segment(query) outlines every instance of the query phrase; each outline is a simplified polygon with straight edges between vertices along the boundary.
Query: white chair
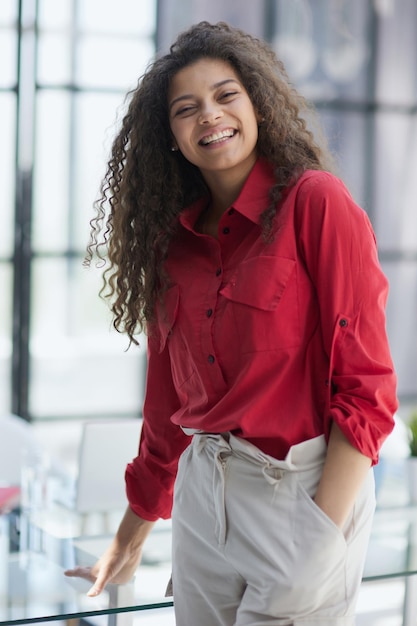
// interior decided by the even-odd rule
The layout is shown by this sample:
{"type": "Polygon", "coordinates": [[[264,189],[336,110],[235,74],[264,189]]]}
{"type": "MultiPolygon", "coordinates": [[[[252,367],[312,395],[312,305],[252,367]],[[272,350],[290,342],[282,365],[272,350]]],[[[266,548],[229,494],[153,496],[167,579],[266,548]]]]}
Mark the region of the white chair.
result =
{"type": "Polygon", "coordinates": [[[127,505],[124,477],[126,466],[137,454],[142,421],[138,419],[98,422],[87,422],[84,426],[79,455],[79,470],[77,484],[75,506],[76,510],[81,513],[100,512],[123,508],[127,505]]]}
{"type": "Polygon", "coordinates": [[[83,427],[78,457],[78,474],[74,483],[69,490],[65,490],[58,495],[59,503],[75,511],[84,517],[84,527],[88,515],[97,513],[106,516],[112,512],[123,510],[127,505],[127,501],[124,478],[126,465],[137,455],[142,419],[119,419],[102,421],[86,422],[83,427]]]}

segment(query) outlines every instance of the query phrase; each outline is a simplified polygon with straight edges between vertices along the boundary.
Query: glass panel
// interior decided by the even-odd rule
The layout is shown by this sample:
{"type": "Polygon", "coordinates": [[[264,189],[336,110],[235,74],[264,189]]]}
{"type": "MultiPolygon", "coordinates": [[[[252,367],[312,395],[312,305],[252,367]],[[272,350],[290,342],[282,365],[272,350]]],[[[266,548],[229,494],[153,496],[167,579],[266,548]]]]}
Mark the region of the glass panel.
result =
{"type": "Polygon", "coordinates": [[[401,7],[395,3],[378,2],[377,5],[392,5],[390,11],[386,14],[380,11],[378,39],[378,56],[376,70],[376,92],[377,100],[387,103],[398,104],[415,104],[417,96],[417,39],[416,35],[417,13],[417,3],[413,0],[402,0],[401,7]]]}
{"type": "Polygon", "coordinates": [[[7,26],[13,26],[17,18],[18,10],[18,0],[3,0],[0,4],[0,25],[2,26],[6,25],[7,26]]]}
{"type": "Polygon", "coordinates": [[[34,261],[32,294],[31,369],[30,412],[36,418],[46,418],[95,415],[136,414],[141,410],[145,370],[145,340],[141,341],[140,349],[133,347],[127,351],[128,342],[125,336],[120,335],[111,329],[110,316],[107,305],[100,300],[98,293],[101,283],[101,272],[82,268],[81,259],[70,260],[40,259],[34,261]]]}
{"type": "Polygon", "coordinates": [[[11,368],[12,348],[11,338],[12,336],[12,268],[10,264],[0,263],[0,293],[2,294],[0,300],[0,412],[8,412],[10,408],[11,368]]]}
{"type": "Polygon", "coordinates": [[[367,125],[369,118],[361,113],[341,111],[332,111],[328,109],[319,113],[321,118],[330,149],[335,158],[336,164],[342,178],[355,200],[364,208],[366,203],[366,172],[367,150],[367,125]]]}
{"type": "Polygon", "coordinates": [[[417,251],[417,213],[416,209],[417,187],[417,116],[379,113],[375,118],[376,124],[375,167],[376,178],[374,203],[377,208],[375,226],[378,239],[380,246],[390,249],[397,249],[417,251]]]}
{"type": "Polygon", "coordinates": [[[383,262],[382,267],[388,278],[390,285],[390,291],[387,309],[387,325],[393,357],[397,372],[399,394],[416,394],[417,364],[416,360],[417,348],[417,333],[416,322],[417,300],[417,262],[383,262]]]}
{"type": "Polygon", "coordinates": [[[74,189],[73,208],[70,213],[74,220],[72,231],[74,240],[72,244],[75,248],[84,251],[89,235],[89,222],[93,214],[93,203],[97,199],[101,180],[104,175],[112,141],[116,132],[116,117],[120,117],[124,108],[123,101],[125,96],[112,94],[108,95],[87,93],[77,95],[76,106],[76,114],[74,168],[74,189]]]}
{"type": "Polygon", "coordinates": [[[11,257],[13,246],[13,233],[15,178],[15,125],[16,121],[15,110],[16,103],[14,94],[10,93],[0,93],[0,135],[1,139],[0,160],[0,197],[1,217],[0,240],[0,257],[11,257]]]}
{"type": "Polygon", "coordinates": [[[34,201],[33,226],[33,246],[36,251],[64,251],[67,246],[69,191],[70,145],[69,135],[70,131],[70,97],[64,92],[55,92],[43,91],[38,93],[37,114],[37,125],[35,155],[34,201]]]}
{"type": "Polygon", "coordinates": [[[15,86],[16,82],[17,62],[17,40],[16,31],[0,28],[0,48],[1,52],[0,75],[0,87],[10,87],[15,86]]]}
{"type": "Polygon", "coordinates": [[[138,35],[150,35],[154,34],[156,19],[156,0],[142,0],[139,2],[136,0],[118,0],[117,5],[117,10],[115,10],[115,5],[113,0],[82,0],[78,5],[80,27],[84,30],[89,30],[96,33],[103,32],[107,32],[123,35],[128,33],[138,35]]]}
{"type": "Polygon", "coordinates": [[[77,68],[76,81],[86,87],[116,87],[126,90],[135,86],[138,78],[144,71],[154,53],[154,44],[152,39],[128,38],[124,39],[107,36],[91,36],[82,38],[77,51],[77,68]]]}
{"type": "MultiPolygon", "coordinates": [[[[92,599],[87,597],[88,584],[85,580],[68,578],[62,572],[79,564],[84,566],[93,565],[99,555],[110,542],[114,531],[109,532],[107,518],[121,518],[120,510],[105,516],[101,514],[88,516],[88,522],[81,525],[72,510],[50,505],[39,514],[30,515],[30,524],[24,512],[19,519],[15,513],[10,519],[3,515],[0,519],[2,558],[2,576],[0,580],[0,625],[5,626],[38,624],[39,626],[100,625],[130,623],[136,626],[171,626],[175,623],[172,598],[164,598],[165,589],[170,576],[171,529],[169,524],[158,521],[147,540],[143,552],[143,563],[129,584],[107,587],[99,597],[92,599]],[[22,549],[24,529],[29,530],[34,548],[29,550],[22,549]],[[90,533],[95,521],[96,534],[90,533]],[[18,531],[20,536],[20,547],[16,538],[18,531]]],[[[60,496],[65,498],[65,490],[60,496]]]]}
{"type": "Polygon", "coordinates": [[[369,40],[369,6],[361,0],[354,0],[348,3],[323,0],[318,4],[307,0],[294,0],[290,2],[278,0],[276,4],[276,14],[275,33],[273,44],[278,56],[282,59],[291,78],[308,98],[325,98],[329,99],[345,97],[351,100],[364,97],[368,89],[368,78],[367,74],[371,52],[369,40]]]}
{"type": "Polygon", "coordinates": [[[64,32],[58,32],[56,33],[46,33],[40,36],[38,46],[38,82],[41,84],[67,84],[71,82],[71,44],[70,33],[64,32]]]}
{"type": "Polygon", "coordinates": [[[57,3],[56,0],[38,0],[38,22],[40,29],[67,29],[71,24],[74,0],[61,0],[57,3]]]}

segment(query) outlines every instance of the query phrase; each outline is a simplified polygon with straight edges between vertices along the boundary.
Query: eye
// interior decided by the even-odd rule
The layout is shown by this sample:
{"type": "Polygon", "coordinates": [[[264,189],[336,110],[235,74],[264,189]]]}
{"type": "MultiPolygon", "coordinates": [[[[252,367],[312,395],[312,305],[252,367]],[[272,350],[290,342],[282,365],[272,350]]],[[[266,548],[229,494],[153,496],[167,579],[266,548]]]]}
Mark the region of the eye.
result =
{"type": "Polygon", "coordinates": [[[186,116],[191,114],[196,110],[196,106],[194,105],[185,105],[181,107],[174,113],[174,117],[179,116],[186,116]]]}
{"type": "Polygon", "coordinates": [[[222,100],[226,99],[230,99],[239,94],[238,93],[237,91],[228,91],[220,95],[220,99],[222,100]]]}

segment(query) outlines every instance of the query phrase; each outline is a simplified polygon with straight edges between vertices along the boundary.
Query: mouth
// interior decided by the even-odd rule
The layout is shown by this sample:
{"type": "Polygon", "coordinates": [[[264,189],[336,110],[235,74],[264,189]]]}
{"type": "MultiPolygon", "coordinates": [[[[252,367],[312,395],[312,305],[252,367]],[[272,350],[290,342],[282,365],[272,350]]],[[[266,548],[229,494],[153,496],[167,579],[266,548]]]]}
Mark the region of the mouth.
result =
{"type": "Polygon", "coordinates": [[[199,141],[199,145],[206,146],[221,143],[234,136],[238,131],[231,129],[225,129],[224,131],[213,133],[204,137],[199,141]]]}

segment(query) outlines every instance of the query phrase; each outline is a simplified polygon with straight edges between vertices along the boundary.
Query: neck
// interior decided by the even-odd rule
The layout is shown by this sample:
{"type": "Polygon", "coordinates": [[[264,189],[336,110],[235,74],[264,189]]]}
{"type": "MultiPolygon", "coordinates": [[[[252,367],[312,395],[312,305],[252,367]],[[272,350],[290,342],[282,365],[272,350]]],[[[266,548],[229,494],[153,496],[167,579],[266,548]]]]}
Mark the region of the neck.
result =
{"type": "Polygon", "coordinates": [[[210,214],[218,220],[224,212],[238,197],[254,164],[251,161],[245,169],[240,168],[238,172],[231,170],[227,170],[219,172],[207,171],[202,172],[203,176],[211,194],[210,214]]]}
{"type": "Polygon", "coordinates": [[[215,177],[215,181],[206,181],[209,187],[211,199],[210,204],[210,213],[219,218],[230,205],[234,202],[239,195],[245,181],[240,181],[235,183],[229,179],[229,180],[225,177],[215,177]]]}

